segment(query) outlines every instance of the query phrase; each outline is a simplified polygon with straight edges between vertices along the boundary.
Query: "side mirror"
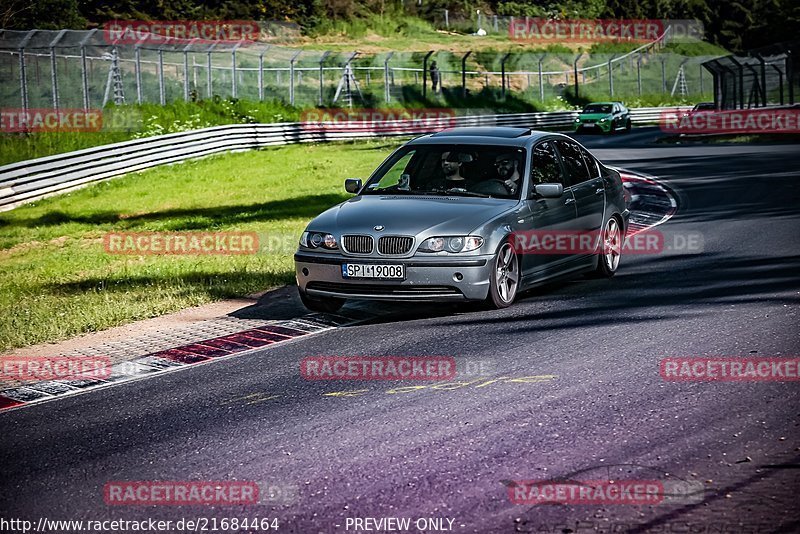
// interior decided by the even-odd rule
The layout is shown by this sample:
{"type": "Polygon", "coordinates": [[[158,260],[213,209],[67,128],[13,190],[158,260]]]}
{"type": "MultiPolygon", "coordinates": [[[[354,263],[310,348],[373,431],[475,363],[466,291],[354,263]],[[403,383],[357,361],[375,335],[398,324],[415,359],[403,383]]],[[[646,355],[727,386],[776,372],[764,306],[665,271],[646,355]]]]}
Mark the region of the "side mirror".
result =
{"type": "Polygon", "coordinates": [[[348,193],[357,194],[362,187],[362,183],[361,179],[355,178],[349,178],[345,180],[345,189],[348,193]]]}
{"type": "Polygon", "coordinates": [[[534,193],[540,197],[545,198],[560,198],[563,194],[563,185],[560,183],[545,183],[541,184],[536,184],[534,187],[534,193]]]}

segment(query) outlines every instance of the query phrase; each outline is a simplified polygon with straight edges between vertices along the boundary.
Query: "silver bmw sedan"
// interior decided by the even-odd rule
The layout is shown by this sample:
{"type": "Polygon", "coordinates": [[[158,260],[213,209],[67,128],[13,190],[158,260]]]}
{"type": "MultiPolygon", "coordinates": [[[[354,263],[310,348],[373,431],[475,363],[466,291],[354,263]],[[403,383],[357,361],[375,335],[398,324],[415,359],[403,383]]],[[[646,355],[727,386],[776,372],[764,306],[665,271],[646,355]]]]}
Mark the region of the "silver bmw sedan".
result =
{"type": "Polygon", "coordinates": [[[580,144],[565,135],[504,127],[452,128],[412,140],[393,152],[365,182],[353,178],[345,180],[345,189],[354,196],[315,217],[303,233],[294,259],[300,296],[307,309],[334,313],[349,299],[401,301],[484,301],[494,309],[511,305],[519,292],[557,277],[589,271],[608,278],[617,271],[629,216],[619,173],[601,163],[580,144]]]}

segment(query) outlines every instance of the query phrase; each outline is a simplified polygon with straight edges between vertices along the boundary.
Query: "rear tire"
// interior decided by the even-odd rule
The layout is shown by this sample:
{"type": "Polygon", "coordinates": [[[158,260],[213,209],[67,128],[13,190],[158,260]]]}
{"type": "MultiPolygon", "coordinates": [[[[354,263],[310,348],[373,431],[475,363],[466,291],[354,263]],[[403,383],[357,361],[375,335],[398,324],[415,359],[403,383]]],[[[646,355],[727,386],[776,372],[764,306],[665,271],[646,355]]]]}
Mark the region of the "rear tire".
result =
{"type": "Polygon", "coordinates": [[[626,133],[629,133],[631,131],[632,127],[632,125],[630,119],[628,119],[626,123],[625,129],[626,133]]]}
{"type": "Polygon", "coordinates": [[[597,277],[605,278],[609,278],[613,277],[617,270],[620,262],[623,242],[623,238],[621,228],[617,217],[611,217],[604,226],[601,245],[602,249],[599,253],[598,264],[595,273],[597,277]]]}
{"type": "Polygon", "coordinates": [[[493,264],[493,268],[490,274],[489,293],[486,300],[486,304],[493,309],[500,309],[509,307],[515,300],[519,286],[520,278],[520,273],[519,260],[513,246],[509,241],[505,241],[498,250],[493,264]]]}
{"type": "Polygon", "coordinates": [[[313,298],[304,293],[303,291],[299,290],[299,296],[304,306],[308,309],[315,312],[330,313],[334,313],[340,309],[344,305],[346,301],[345,299],[330,297],[317,297],[313,298]]]}

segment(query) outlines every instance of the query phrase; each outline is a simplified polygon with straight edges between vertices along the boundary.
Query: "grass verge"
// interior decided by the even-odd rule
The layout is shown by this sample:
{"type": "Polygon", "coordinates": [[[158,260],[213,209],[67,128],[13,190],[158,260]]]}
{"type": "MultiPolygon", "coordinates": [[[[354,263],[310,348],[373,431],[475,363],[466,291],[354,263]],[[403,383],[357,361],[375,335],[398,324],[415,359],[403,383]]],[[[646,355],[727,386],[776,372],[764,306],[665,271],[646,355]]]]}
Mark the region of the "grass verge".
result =
{"type": "Polygon", "coordinates": [[[153,169],[106,182],[0,214],[0,266],[4,275],[0,281],[0,350],[63,339],[221,299],[245,295],[294,281],[292,257],[298,236],[310,218],[346,197],[342,179],[352,176],[366,177],[401,140],[316,145],[298,145],[220,156],[153,169]],[[233,256],[134,256],[109,254],[104,250],[103,237],[107,232],[145,232],[150,231],[257,231],[262,247],[258,254],[233,256]]]}

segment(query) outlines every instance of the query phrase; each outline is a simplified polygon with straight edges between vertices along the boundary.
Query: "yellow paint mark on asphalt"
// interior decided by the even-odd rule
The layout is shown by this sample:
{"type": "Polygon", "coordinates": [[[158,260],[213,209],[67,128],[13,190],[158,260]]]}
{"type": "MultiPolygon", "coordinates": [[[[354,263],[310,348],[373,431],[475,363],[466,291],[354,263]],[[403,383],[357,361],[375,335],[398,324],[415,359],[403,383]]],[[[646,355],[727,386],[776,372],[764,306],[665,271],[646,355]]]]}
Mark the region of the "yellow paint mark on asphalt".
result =
{"type": "Polygon", "coordinates": [[[274,399],[279,397],[279,395],[270,395],[264,392],[258,392],[247,395],[231,399],[224,401],[219,405],[223,406],[233,404],[256,404],[256,403],[274,399]]]}
{"type": "Polygon", "coordinates": [[[353,397],[362,395],[370,391],[369,389],[365,389],[361,390],[357,390],[334,392],[324,393],[323,396],[344,397],[353,397]]]}

